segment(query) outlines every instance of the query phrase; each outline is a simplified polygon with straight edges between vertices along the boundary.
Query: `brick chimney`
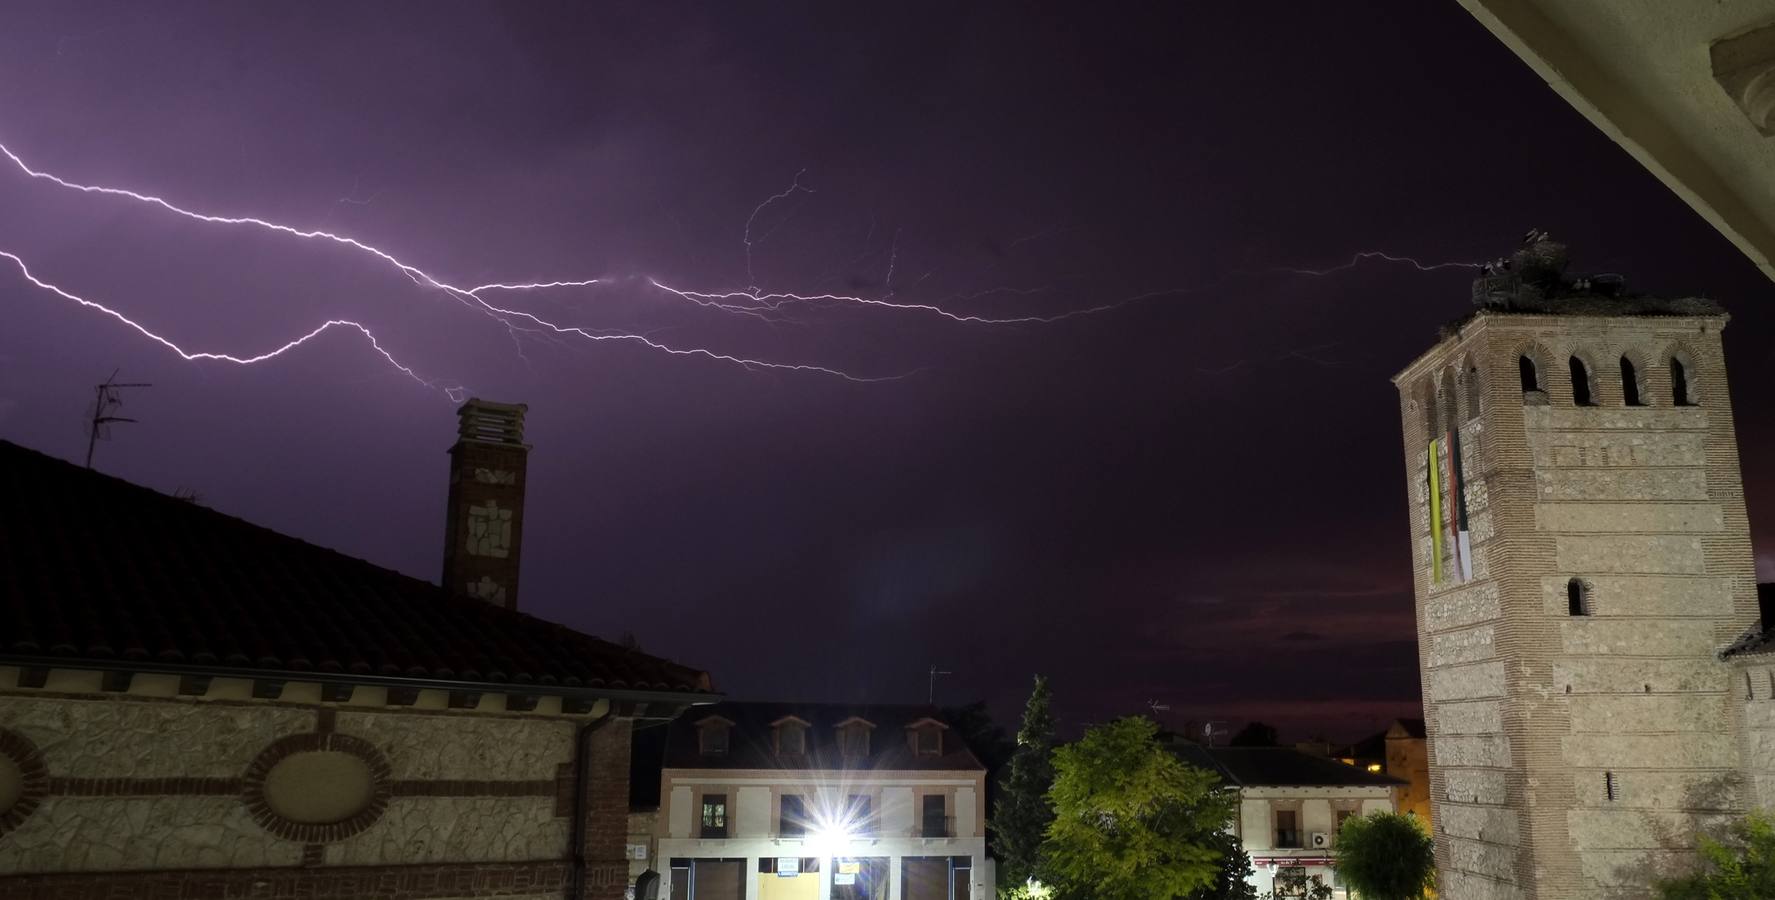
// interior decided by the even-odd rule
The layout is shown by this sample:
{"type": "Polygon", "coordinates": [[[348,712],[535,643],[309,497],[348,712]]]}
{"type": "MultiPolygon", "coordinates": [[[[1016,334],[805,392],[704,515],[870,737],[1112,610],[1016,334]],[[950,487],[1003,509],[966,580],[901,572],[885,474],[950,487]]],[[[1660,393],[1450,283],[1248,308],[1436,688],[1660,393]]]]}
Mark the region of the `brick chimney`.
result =
{"type": "Polygon", "coordinates": [[[520,555],[528,446],[523,441],[524,404],[502,404],[471,398],[459,410],[459,438],[449,451],[451,460],[442,584],[446,590],[461,596],[475,597],[508,609],[518,608],[520,555]]]}

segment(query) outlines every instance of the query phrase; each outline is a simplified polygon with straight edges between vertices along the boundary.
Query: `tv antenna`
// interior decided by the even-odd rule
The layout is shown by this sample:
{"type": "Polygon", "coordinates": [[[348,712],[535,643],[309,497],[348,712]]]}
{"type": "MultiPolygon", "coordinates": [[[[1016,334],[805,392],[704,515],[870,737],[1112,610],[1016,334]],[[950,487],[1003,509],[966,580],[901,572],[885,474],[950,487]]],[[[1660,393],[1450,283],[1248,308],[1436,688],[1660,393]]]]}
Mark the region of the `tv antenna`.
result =
{"type": "Polygon", "coordinates": [[[1156,699],[1147,701],[1147,706],[1155,720],[1159,719],[1161,713],[1168,712],[1171,708],[1169,704],[1162,703],[1156,699]]]}
{"type": "Polygon", "coordinates": [[[929,678],[927,700],[927,704],[934,705],[934,691],[936,678],[940,676],[947,676],[955,673],[947,670],[940,670],[934,663],[929,670],[929,678]]]}
{"type": "Polygon", "coordinates": [[[120,370],[114,369],[107,381],[95,387],[95,399],[90,415],[89,444],[86,460],[86,468],[91,469],[97,441],[101,439],[110,440],[110,425],[114,423],[135,423],[137,419],[110,414],[122,406],[122,389],[152,387],[150,383],[119,383],[114,380],[120,370]]]}

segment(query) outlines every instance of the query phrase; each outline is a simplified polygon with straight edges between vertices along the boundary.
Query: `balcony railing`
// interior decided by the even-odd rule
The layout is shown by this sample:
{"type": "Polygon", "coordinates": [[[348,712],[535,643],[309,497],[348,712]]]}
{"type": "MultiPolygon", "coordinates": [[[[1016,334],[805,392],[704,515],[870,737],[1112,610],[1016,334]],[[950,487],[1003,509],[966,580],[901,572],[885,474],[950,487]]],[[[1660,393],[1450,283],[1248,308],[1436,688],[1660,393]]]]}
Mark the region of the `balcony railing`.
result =
{"type": "Polygon", "coordinates": [[[926,838],[954,837],[953,828],[953,817],[946,817],[927,816],[922,819],[918,836],[926,838]]]}

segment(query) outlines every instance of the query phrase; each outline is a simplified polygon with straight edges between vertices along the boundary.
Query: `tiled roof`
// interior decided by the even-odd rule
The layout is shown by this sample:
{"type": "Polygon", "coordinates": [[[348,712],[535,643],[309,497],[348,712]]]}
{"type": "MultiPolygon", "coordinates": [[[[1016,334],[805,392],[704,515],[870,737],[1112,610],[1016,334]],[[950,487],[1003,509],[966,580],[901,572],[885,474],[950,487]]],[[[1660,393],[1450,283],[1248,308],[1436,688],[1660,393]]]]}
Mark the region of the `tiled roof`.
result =
{"type": "Polygon", "coordinates": [[[1311,755],[1287,748],[1272,748],[1228,747],[1208,750],[1223,769],[1230,773],[1234,781],[1245,787],[1268,786],[1390,786],[1406,784],[1399,779],[1382,774],[1372,773],[1333,759],[1311,755]]]}
{"type": "Polygon", "coordinates": [[[936,707],[913,705],[857,705],[743,702],[731,701],[700,707],[672,722],[665,740],[664,765],[668,768],[845,770],[985,770],[983,765],[953,729],[944,729],[941,755],[914,755],[907,736],[907,726],[926,718],[943,721],[936,707]],[[780,755],[775,751],[773,724],[789,716],[807,722],[806,754],[780,755]],[[868,755],[858,758],[840,753],[837,725],[855,716],[872,724],[868,755]],[[698,723],[715,718],[731,721],[728,752],[719,754],[701,753],[698,723]]]}
{"type": "Polygon", "coordinates": [[[537,694],[621,692],[708,693],[707,675],[538,618],[450,595],[440,587],[155,491],[0,440],[0,491],[6,510],[0,517],[0,661],[152,671],[214,670],[247,673],[317,673],[338,681],[361,677],[503,689],[528,685],[537,694]]]}
{"type": "Polygon", "coordinates": [[[1304,753],[1290,748],[1268,747],[1259,748],[1245,747],[1210,748],[1182,741],[1168,745],[1185,763],[1214,772],[1227,784],[1242,787],[1316,787],[1393,786],[1405,784],[1402,780],[1382,774],[1372,773],[1336,760],[1304,753]]]}

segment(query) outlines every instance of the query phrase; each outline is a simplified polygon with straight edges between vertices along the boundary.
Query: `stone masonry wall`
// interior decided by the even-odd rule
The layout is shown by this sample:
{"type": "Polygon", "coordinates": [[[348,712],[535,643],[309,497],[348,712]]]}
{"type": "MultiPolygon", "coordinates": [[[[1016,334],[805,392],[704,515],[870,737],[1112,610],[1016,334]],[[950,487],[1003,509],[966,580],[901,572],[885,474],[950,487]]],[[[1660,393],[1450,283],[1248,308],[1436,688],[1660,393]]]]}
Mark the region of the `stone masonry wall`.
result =
{"type": "Polygon", "coordinates": [[[190,884],[212,885],[221,897],[256,883],[282,884],[278,872],[307,873],[290,897],[562,897],[571,882],[570,845],[575,792],[583,789],[592,817],[585,832],[586,896],[613,899],[624,892],[628,722],[612,718],[592,740],[587,785],[573,783],[574,743],[586,717],[576,717],[63,692],[0,687],[0,750],[10,774],[29,769],[22,797],[0,823],[0,883],[37,885],[21,896],[136,896],[133,884],[143,885],[141,896],[210,896],[190,884]],[[340,820],[307,823],[301,811],[334,786],[345,792],[340,820]],[[325,777],[307,782],[284,778],[305,766],[325,777]]]}
{"type": "Polygon", "coordinates": [[[1731,700],[1731,669],[1713,655],[1756,621],[1754,574],[1717,319],[1567,317],[1481,314],[1400,376],[1413,521],[1414,564],[1442,895],[1457,900],[1643,897],[1657,876],[1689,863],[1697,829],[1710,827],[1746,805],[1738,768],[1742,705],[1731,700]],[[1432,406],[1445,415],[1452,403],[1460,424],[1476,561],[1474,582],[1433,584],[1430,579],[1425,413],[1432,406]],[[1699,405],[1674,407],[1667,363],[1673,351],[1686,357],[1699,405]],[[1596,406],[1574,406],[1567,361],[1574,353],[1587,360],[1596,406]],[[1634,358],[1647,407],[1625,407],[1618,362],[1624,352],[1634,358]],[[1544,395],[1524,397],[1518,379],[1517,356],[1536,358],[1544,395]],[[1567,585],[1575,577],[1583,583],[1590,615],[1568,615],[1567,585]],[[1436,378],[1450,386],[1438,397],[1436,378]]]}

